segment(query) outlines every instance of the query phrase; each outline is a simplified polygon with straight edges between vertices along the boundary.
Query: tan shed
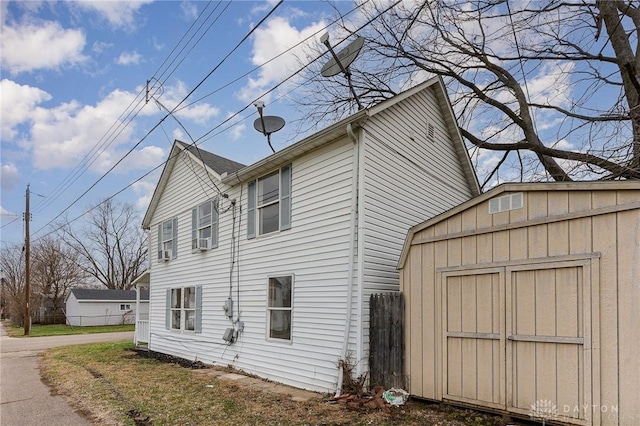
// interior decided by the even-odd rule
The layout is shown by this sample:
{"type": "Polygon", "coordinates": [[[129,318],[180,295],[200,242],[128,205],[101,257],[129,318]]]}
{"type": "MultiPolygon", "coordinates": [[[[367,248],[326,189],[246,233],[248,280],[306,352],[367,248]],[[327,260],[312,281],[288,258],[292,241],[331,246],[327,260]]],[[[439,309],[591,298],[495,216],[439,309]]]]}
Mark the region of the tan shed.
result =
{"type": "Polygon", "coordinates": [[[408,234],[400,260],[401,288],[406,300],[406,334],[405,371],[409,379],[409,391],[415,397],[477,406],[521,416],[584,425],[640,425],[640,181],[525,184],[505,184],[411,229],[408,234]]]}

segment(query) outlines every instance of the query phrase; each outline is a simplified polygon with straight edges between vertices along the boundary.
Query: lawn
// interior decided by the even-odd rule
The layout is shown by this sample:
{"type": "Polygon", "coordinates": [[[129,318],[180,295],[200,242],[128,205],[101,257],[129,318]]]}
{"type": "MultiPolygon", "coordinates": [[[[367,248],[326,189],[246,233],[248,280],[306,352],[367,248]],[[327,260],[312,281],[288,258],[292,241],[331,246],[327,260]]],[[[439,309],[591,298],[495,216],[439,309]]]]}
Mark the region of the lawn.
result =
{"type": "Polygon", "coordinates": [[[111,332],[134,331],[135,326],[133,324],[102,326],[87,326],[83,327],[64,325],[65,324],[45,325],[34,324],[31,327],[29,336],[24,336],[24,328],[5,323],[5,329],[10,336],[15,337],[33,337],[54,336],[80,334],[103,333],[111,332]]]}
{"type": "Polygon", "coordinates": [[[41,366],[44,380],[59,394],[64,395],[76,409],[86,414],[96,425],[207,425],[222,424],[226,426],[239,425],[427,425],[502,425],[502,417],[412,400],[403,406],[392,408],[390,415],[376,409],[351,409],[341,404],[329,404],[326,397],[304,402],[293,402],[290,398],[236,382],[213,377],[204,370],[195,370],[140,355],[134,351],[131,342],[118,342],[61,347],[49,350],[43,354],[41,366]]]}

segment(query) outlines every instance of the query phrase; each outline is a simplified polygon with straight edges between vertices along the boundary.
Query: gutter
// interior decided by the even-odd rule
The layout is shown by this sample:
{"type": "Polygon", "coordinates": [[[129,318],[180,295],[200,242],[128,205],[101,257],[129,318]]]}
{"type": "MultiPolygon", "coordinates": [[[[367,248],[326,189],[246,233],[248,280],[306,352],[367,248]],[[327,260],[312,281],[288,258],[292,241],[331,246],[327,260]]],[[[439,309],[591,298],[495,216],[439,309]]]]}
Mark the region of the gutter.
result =
{"type": "Polygon", "coordinates": [[[353,298],[354,267],[355,257],[356,232],[358,207],[358,187],[359,165],[359,141],[357,135],[354,133],[351,122],[346,125],[347,134],[354,144],[353,153],[353,162],[352,181],[351,186],[352,190],[351,199],[350,224],[350,233],[351,237],[349,243],[348,260],[349,258],[347,285],[347,300],[345,326],[343,344],[340,357],[338,364],[338,379],[335,396],[340,396],[344,378],[344,371],[340,361],[346,361],[347,357],[351,323],[353,298]]]}

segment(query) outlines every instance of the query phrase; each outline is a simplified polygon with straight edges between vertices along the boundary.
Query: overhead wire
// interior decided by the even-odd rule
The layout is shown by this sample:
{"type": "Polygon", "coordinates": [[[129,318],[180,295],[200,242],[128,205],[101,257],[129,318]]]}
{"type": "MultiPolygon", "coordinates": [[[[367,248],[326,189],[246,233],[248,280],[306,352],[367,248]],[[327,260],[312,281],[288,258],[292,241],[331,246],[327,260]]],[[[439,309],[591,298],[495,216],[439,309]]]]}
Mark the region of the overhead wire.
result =
{"type": "MultiPolygon", "coordinates": [[[[144,137],[108,171],[95,183],[58,215],[34,233],[38,233],[51,224],[59,217],[68,210],[81,198],[85,195],[125,158],[157,128],[161,125],[164,120],[171,115],[167,114],[143,136],[144,137]]],[[[98,204],[73,219],[66,222],[67,224],[74,222],[93,210],[101,204],[115,197],[160,168],[164,166],[172,157],[159,164],[98,204]]],[[[196,146],[212,133],[233,119],[247,109],[253,103],[251,102],[243,107],[234,114],[228,117],[212,129],[196,139],[192,145],[196,146]]],[[[298,70],[294,72],[278,84],[262,94],[260,97],[272,92],[297,75],[309,66],[325,55],[322,53],[298,70]]],[[[353,31],[357,32],[365,27],[402,1],[403,0],[397,0],[353,31]]],[[[209,72],[187,96],[171,110],[173,113],[179,110],[179,106],[194,93],[197,88],[202,85],[205,80],[209,78],[220,65],[219,63],[211,72],[209,72]]],[[[269,13],[266,17],[262,19],[258,25],[254,26],[247,36],[244,37],[240,43],[244,42],[273,12],[281,4],[283,0],[281,0],[269,13]]],[[[45,234],[37,239],[43,238],[62,229],[64,225],[45,234]]],[[[350,13],[365,4],[366,2],[349,11],[350,13]]],[[[239,47],[237,46],[232,50],[234,51],[239,47]]],[[[223,60],[228,58],[229,54],[223,60]]]]}
{"type": "Polygon", "coordinates": [[[231,52],[224,57],[189,93],[167,114],[163,117],[135,144],[111,167],[95,182],[86,190],[50,221],[32,234],[35,235],[55,221],[74,205],[98,184],[141,144],[145,140],[161,125],[164,120],[173,114],[178,107],[187,99],[228,59],[230,55],[238,49],[240,45],[246,41],[277,9],[284,1],[280,0],[256,25],[252,27],[248,33],[238,42],[231,52]]]}
{"type": "MultiPolygon", "coordinates": [[[[138,115],[144,107],[145,95],[148,88],[148,86],[140,90],[130,103],[91,150],[85,155],[81,161],[54,189],[50,195],[48,200],[38,205],[34,206],[34,212],[40,212],[54,201],[57,196],[65,191],[83,175],[97,160],[100,154],[106,150],[138,115]],[[131,106],[138,100],[134,108],[131,106]]],[[[204,14],[211,3],[209,1],[201,13],[183,35],[176,45],[155,72],[149,81],[157,80],[156,76],[188,34],[204,14]]],[[[173,74],[186,57],[201,40],[204,35],[210,30],[212,25],[219,19],[221,15],[227,9],[225,8],[212,24],[211,23],[187,53],[173,69],[167,78],[173,74]]],[[[181,54],[192,41],[196,35],[192,34],[177,55],[181,54]]],[[[218,3],[196,31],[196,34],[208,20],[218,7],[218,3]]],[[[165,70],[160,74],[161,78],[171,67],[177,58],[176,56],[169,64],[165,70]]]]}

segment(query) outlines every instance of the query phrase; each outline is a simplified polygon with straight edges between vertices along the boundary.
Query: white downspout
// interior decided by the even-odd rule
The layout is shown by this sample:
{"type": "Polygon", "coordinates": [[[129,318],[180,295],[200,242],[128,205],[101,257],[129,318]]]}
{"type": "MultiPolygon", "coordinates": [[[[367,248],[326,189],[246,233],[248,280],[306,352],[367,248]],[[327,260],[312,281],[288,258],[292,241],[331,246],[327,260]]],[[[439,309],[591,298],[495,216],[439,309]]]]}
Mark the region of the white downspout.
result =
{"type": "Polygon", "coordinates": [[[353,154],[353,165],[351,189],[352,189],[351,200],[350,223],[350,236],[348,257],[349,261],[347,283],[347,296],[346,315],[343,345],[340,358],[338,364],[338,381],[335,395],[336,397],[340,395],[344,379],[343,375],[344,373],[340,361],[347,358],[350,333],[352,311],[355,253],[355,247],[357,235],[356,232],[358,207],[358,186],[359,164],[359,142],[358,138],[353,131],[351,123],[349,123],[346,130],[349,137],[352,141],[354,145],[353,154]]]}

